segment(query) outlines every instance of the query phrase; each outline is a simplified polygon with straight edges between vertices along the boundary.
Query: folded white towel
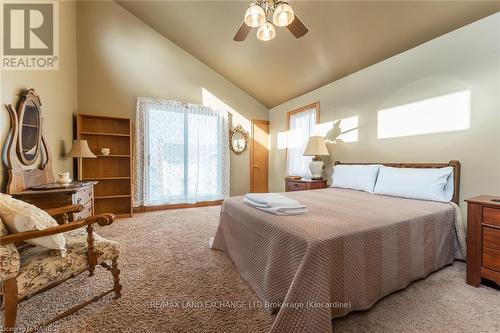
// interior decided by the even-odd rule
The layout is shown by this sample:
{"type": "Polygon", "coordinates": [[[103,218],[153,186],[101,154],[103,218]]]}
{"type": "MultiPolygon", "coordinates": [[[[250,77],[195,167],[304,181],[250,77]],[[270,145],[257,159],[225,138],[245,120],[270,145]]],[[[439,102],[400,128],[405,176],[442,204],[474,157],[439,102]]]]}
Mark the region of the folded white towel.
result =
{"type": "Polygon", "coordinates": [[[291,207],[269,207],[263,204],[257,203],[245,197],[243,200],[245,203],[257,209],[270,213],[277,215],[298,215],[307,214],[308,212],[307,208],[305,206],[291,207]]]}
{"type": "Polygon", "coordinates": [[[279,207],[304,208],[306,207],[301,204],[296,200],[291,199],[277,193],[249,193],[245,195],[246,199],[250,200],[254,203],[261,205],[268,208],[279,207]]]}

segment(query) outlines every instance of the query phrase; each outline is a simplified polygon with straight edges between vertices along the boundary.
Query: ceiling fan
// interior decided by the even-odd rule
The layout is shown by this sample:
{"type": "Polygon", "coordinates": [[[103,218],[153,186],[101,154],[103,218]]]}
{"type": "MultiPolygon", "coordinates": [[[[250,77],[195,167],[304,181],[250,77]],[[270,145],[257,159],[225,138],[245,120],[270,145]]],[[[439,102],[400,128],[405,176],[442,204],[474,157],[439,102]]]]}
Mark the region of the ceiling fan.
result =
{"type": "Polygon", "coordinates": [[[244,20],[233,39],[235,41],[244,41],[253,28],[258,28],[257,33],[257,38],[262,41],[269,41],[275,38],[276,32],[274,25],[281,27],[287,27],[290,32],[297,38],[304,36],[308,32],[307,28],[295,14],[293,10],[287,1],[273,0],[255,0],[250,5],[245,14],[244,20]],[[267,17],[272,17],[273,25],[267,17]]]}

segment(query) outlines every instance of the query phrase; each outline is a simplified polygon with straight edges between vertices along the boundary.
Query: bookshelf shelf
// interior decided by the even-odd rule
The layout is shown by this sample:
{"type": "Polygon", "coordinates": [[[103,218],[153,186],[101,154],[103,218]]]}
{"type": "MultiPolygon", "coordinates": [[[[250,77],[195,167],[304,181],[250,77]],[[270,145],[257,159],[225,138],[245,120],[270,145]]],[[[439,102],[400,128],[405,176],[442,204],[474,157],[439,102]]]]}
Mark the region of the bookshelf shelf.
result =
{"type": "Polygon", "coordinates": [[[95,154],[98,158],[114,158],[112,157],[120,158],[129,158],[132,156],[128,155],[115,155],[117,154],[113,155],[111,154],[109,155],[95,154]]]}
{"type": "Polygon", "coordinates": [[[116,136],[129,137],[130,135],[131,134],[113,133],[95,132],[82,132],[79,134],[83,135],[87,135],[104,136],[116,136]]]}
{"type": "Polygon", "coordinates": [[[112,195],[108,196],[99,196],[95,197],[95,200],[103,199],[107,199],[122,198],[127,198],[131,196],[129,195],[112,195]]]}
{"type": "Polygon", "coordinates": [[[89,180],[94,180],[98,181],[103,180],[128,180],[132,178],[130,177],[87,177],[84,179],[89,180]]]}

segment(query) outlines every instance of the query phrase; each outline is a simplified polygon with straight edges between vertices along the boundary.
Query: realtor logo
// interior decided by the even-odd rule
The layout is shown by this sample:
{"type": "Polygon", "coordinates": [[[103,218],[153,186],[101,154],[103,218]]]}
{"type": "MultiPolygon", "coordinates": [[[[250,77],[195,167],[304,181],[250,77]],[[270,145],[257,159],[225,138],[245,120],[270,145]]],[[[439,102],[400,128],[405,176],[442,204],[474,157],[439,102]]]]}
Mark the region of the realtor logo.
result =
{"type": "Polygon", "coordinates": [[[2,22],[2,69],[25,70],[58,70],[58,5],[57,1],[40,1],[34,2],[2,1],[2,22]]]}

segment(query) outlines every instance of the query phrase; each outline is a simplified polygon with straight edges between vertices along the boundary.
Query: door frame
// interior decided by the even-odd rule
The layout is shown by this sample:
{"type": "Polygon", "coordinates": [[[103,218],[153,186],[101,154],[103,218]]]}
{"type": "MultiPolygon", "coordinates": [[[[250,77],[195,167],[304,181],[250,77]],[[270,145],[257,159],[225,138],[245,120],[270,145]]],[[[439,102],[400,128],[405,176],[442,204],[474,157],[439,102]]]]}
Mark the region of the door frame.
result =
{"type": "MultiPolygon", "coordinates": [[[[254,188],[254,157],[253,159],[254,144],[255,140],[254,139],[254,124],[264,124],[269,126],[270,122],[267,120],[255,119],[251,119],[250,132],[251,132],[250,149],[249,151],[250,155],[249,159],[250,163],[250,192],[253,192],[254,188]]],[[[268,183],[269,181],[269,152],[268,154],[268,183]]],[[[270,131],[268,131],[268,136],[270,135],[270,131]]],[[[268,190],[269,188],[269,184],[267,184],[268,190]]]]}

